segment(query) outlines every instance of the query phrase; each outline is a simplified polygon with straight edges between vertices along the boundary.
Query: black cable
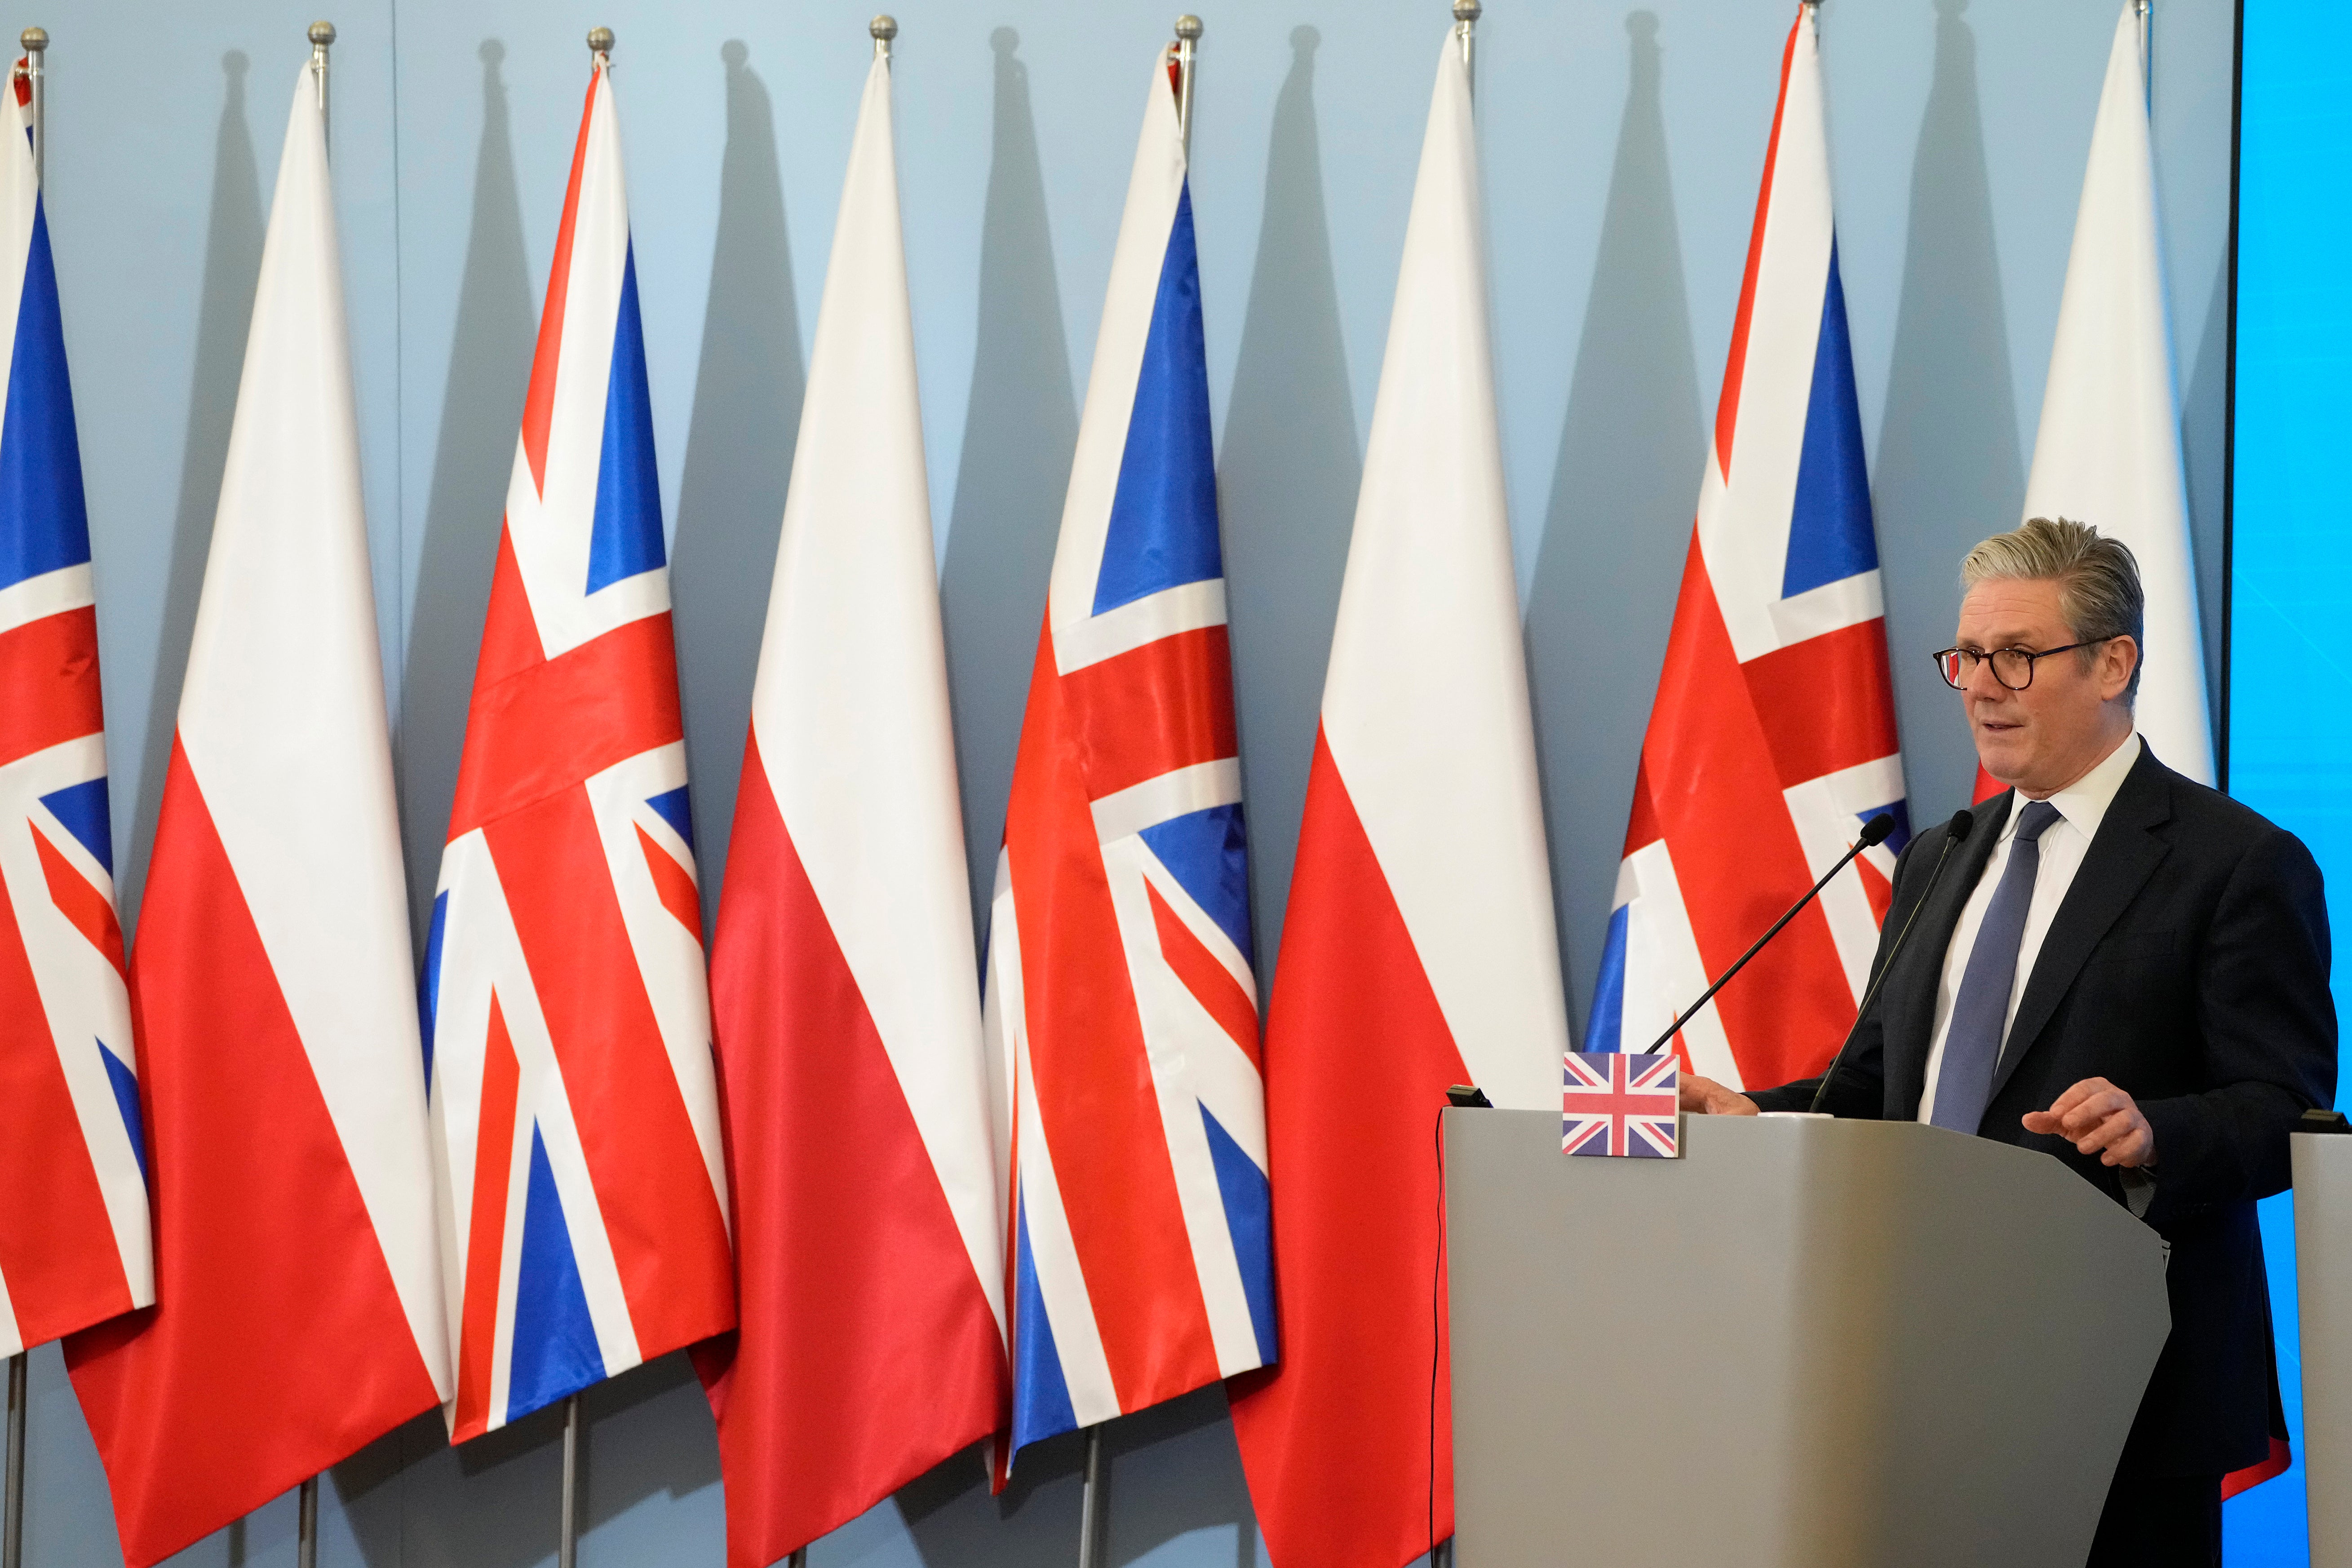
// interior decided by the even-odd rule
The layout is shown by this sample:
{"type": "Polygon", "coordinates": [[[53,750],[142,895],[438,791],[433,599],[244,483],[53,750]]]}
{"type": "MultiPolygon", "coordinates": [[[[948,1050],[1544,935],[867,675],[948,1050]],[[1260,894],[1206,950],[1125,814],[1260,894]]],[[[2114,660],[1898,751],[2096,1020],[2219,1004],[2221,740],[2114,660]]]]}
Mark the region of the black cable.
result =
{"type": "Polygon", "coordinates": [[[1433,1275],[1433,1350],[1428,1426],[1428,1507],[1429,1563],[1434,1568],[1435,1529],[1436,1417],[1443,1339],[1442,1303],[1446,1237],[1445,1177],[1443,1130],[1444,1107],[1440,1108],[1433,1131],[1437,1179],[1437,1246],[1433,1275]]]}
{"type": "Polygon", "coordinates": [[[1948,823],[1947,835],[1923,892],[1912,908],[1885,958],[1874,975],[1858,1007],[1856,1017],[1820,1079],[1809,1110],[1821,1113],[1834,1077],[1875,1001],[1916,921],[1934,892],[1953,848],[1967,839],[1974,826],[1974,811],[1963,807],[1948,823]]]}

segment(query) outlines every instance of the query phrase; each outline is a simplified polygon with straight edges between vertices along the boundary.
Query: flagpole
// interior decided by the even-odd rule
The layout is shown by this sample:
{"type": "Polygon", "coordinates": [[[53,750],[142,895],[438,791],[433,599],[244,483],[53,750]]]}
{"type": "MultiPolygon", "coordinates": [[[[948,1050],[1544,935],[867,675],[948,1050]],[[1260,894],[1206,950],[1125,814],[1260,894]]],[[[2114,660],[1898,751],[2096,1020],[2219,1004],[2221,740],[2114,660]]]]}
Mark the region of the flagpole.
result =
{"type": "MultiPolygon", "coordinates": [[[[1103,1467],[1102,1437],[1104,1423],[1085,1427],[1086,1444],[1082,1484],[1077,1568],[1099,1568],[1103,1556],[1108,1500],[1103,1467]]],[[[1175,41],[1169,46],[1168,56],[1175,65],[1179,141],[1189,158],[1197,45],[1203,27],[1197,15],[1182,14],[1174,22],[1175,41]]]]}
{"type": "MultiPolygon", "coordinates": [[[[557,1568],[576,1568],[578,1525],[578,1468],[581,1429],[579,1395],[567,1395],[563,1405],[563,1427],[557,1568]]],[[[588,30],[585,42],[592,54],[592,72],[599,76],[610,70],[610,55],[615,41],[612,28],[600,25],[588,30]]]]}
{"type": "MultiPolygon", "coordinates": [[[[1456,23],[1454,30],[1462,52],[1468,86],[1475,104],[1475,64],[1474,50],[1475,26],[1483,13],[1482,0],[1455,0],[1451,9],[1456,23]]],[[[1454,1568],[1454,1539],[1450,1536],[1433,1543],[1428,1555],[1428,1568],[1454,1568]]]]}
{"type": "MultiPolygon", "coordinates": [[[[869,34],[873,41],[874,59],[888,63],[892,58],[892,44],[898,31],[898,25],[894,16],[887,13],[876,15],[869,23],[869,34]]],[[[790,1551],[784,1561],[786,1568],[806,1568],[808,1547],[803,1545],[790,1551]]]]}
{"type": "Polygon", "coordinates": [[[308,30],[308,37],[312,46],[310,67],[315,81],[323,129],[327,118],[329,106],[328,70],[329,47],[337,38],[337,30],[331,22],[320,20],[311,24],[308,30]]]}
{"type": "Polygon", "coordinates": [[[0,1537],[0,1568],[21,1568],[28,1386],[28,1352],[19,1352],[8,1359],[6,1431],[5,1527],[0,1537]]]}
{"type": "MultiPolygon", "coordinates": [[[[892,44],[898,31],[898,25],[894,16],[887,13],[876,15],[869,22],[868,31],[873,42],[873,58],[879,62],[889,62],[892,58],[892,44]]],[[[805,1544],[791,1551],[785,1559],[785,1568],[806,1568],[808,1549],[805,1544]]]]}
{"type": "Polygon", "coordinates": [[[1107,1504],[1102,1469],[1102,1423],[1086,1427],[1086,1445],[1082,1492],[1078,1568],[1098,1568],[1102,1561],[1102,1543],[1107,1504]]]}
{"type": "Polygon", "coordinates": [[[2152,0],[2134,0],[2143,84],[2144,108],[2152,118],[2153,61],[2153,28],[2152,0]]]}
{"type": "MultiPolygon", "coordinates": [[[[1108,1500],[1103,1465],[1102,1439],[1105,1424],[1099,1423],[1085,1427],[1086,1445],[1082,1483],[1078,1568],[1099,1568],[1103,1558],[1108,1500]]],[[[1167,48],[1175,67],[1179,142],[1189,158],[1197,45],[1203,29],[1199,16],[1188,13],[1180,16],[1172,26],[1176,39],[1167,48]]]]}
{"type": "Polygon", "coordinates": [[[298,1568],[316,1568],[317,1554],[318,1479],[314,1474],[301,1482],[298,1489],[298,1568]]]}
{"type": "Polygon", "coordinates": [[[558,1568],[575,1568],[577,1549],[577,1477],[580,1428],[579,1395],[568,1395],[563,1404],[563,1429],[559,1538],[557,1559],[558,1568]]]}
{"type": "Polygon", "coordinates": [[[20,73],[28,85],[32,153],[35,164],[37,186],[45,183],[46,132],[45,128],[46,95],[45,72],[45,52],[49,40],[44,28],[31,26],[20,34],[20,45],[26,57],[20,73]]]}
{"type": "MultiPolygon", "coordinates": [[[[322,19],[310,24],[306,33],[312,48],[310,67],[314,81],[320,111],[322,144],[329,144],[329,50],[338,35],[333,24],[322,19]]],[[[298,1489],[298,1529],[297,1568],[317,1568],[319,1477],[315,1474],[302,1480],[298,1489]]]]}
{"type": "MultiPolygon", "coordinates": [[[[21,1351],[8,1358],[6,1408],[5,1510],[0,1511],[0,1568],[22,1568],[24,1481],[27,1450],[28,1388],[28,1352],[21,1351]]],[[[45,176],[45,52],[49,41],[45,29],[37,26],[25,28],[19,37],[25,60],[17,74],[26,82],[29,99],[30,142],[37,192],[45,176]]]]}
{"type": "Polygon", "coordinates": [[[1173,26],[1177,42],[1171,47],[1178,69],[1178,110],[1180,140],[1189,158],[1194,92],[1195,58],[1197,45],[1203,30],[1202,21],[1197,16],[1188,14],[1178,16],[1173,26]]]}
{"type": "MultiPolygon", "coordinates": [[[[1455,0],[1451,9],[1456,24],[1454,30],[1464,60],[1466,83],[1475,106],[1475,26],[1483,13],[1482,0],[1455,0]]],[[[1454,1568],[1454,1541],[1451,1535],[1433,1543],[1427,1558],[1429,1568],[1454,1568]]]]}

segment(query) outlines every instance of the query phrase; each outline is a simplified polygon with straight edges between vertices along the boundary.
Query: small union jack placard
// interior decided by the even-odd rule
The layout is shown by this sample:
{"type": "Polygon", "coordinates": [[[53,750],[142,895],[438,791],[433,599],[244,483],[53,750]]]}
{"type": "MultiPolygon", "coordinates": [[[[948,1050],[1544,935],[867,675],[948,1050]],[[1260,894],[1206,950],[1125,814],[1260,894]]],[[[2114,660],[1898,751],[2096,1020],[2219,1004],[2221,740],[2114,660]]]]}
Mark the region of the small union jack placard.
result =
{"type": "Polygon", "coordinates": [[[1563,1152],[1572,1155],[1676,1158],[1679,1151],[1678,1060],[1673,1054],[1570,1053],[1565,1056],[1563,1152]]]}

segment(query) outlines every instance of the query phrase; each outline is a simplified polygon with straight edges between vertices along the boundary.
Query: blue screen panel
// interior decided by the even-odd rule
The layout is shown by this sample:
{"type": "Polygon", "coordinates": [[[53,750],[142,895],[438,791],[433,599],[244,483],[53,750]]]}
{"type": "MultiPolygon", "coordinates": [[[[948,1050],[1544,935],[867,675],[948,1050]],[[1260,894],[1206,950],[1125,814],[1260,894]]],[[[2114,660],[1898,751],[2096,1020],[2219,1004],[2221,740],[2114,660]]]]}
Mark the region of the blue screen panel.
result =
{"type": "MultiPolygon", "coordinates": [[[[2352,430],[2352,11],[2316,0],[2261,0],[2244,6],[2240,166],[2228,781],[2232,794],[2304,838],[2325,873],[2337,948],[2352,936],[2352,537],[2340,496],[2347,430],[2352,430]]],[[[2301,1374],[2290,1196],[2283,1194],[2262,1206],[2283,1393],[2298,1462],[2288,1473],[2233,1498],[2225,1509],[2226,1560],[2234,1564],[2303,1563],[2309,1561],[2302,1469],[2301,1374]]],[[[2348,997],[2339,964],[2336,1005],[2345,1016],[2348,997]]]]}

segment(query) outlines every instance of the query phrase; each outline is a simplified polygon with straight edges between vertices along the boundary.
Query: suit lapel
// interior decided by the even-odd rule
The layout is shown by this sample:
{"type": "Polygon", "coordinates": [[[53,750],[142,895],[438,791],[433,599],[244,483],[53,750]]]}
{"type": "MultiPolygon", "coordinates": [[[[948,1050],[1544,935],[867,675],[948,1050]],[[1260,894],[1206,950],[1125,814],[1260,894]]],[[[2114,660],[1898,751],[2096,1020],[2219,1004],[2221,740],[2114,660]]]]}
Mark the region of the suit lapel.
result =
{"type": "Polygon", "coordinates": [[[2166,771],[2143,742],[2142,752],[2116,794],[2043,940],[1993,1078],[1990,1095],[1997,1097],[2046,1026],[2090,953],[2169,851],[2149,830],[2170,819],[2170,790],[2166,771]]]}
{"type": "Polygon", "coordinates": [[[1905,1119],[1915,1117],[1922,1096],[1942,970],[1957,923],[1998,842],[2015,796],[2012,791],[1976,809],[1977,825],[1947,866],[1907,942],[1902,973],[1889,976],[1885,1000],[1885,1018],[1883,1047],[1889,1086],[1905,1119]]]}

